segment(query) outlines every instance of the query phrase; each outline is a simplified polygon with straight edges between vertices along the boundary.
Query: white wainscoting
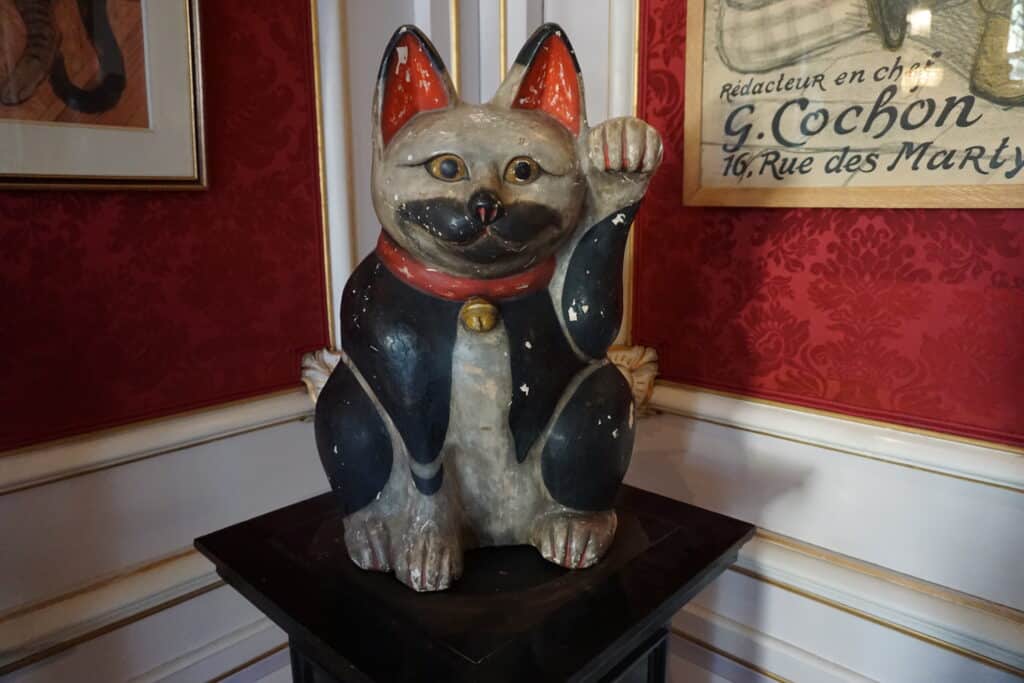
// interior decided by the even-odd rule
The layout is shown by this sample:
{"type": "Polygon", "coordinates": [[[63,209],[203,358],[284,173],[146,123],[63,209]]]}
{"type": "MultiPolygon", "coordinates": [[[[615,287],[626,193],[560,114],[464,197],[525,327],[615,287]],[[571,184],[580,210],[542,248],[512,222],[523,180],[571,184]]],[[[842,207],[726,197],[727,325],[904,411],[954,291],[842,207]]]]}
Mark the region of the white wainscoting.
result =
{"type": "Polygon", "coordinates": [[[296,420],[311,415],[312,407],[305,391],[293,390],[200,410],[98,432],[75,438],[41,445],[0,456],[0,495],[86,473],[225,438],[234,435],[296,420]]]}
{"type": "MultiPolygon", "coordinates": [[[[999,541],[1015,537],[1024,522],[1024,496],[1014,490],[803,442],[722,424],[667,414],[641,420],[637,449],[626,482],[748,521],[779,535],[764,533],[744,547],[738,564],[696,600],[675,622],[680,631],[729,655],[787,680],[857,680],[861,677],[887,681],[1007,681],[1024,672],[1024,585],[1019,578],[1024,554],[1021,544],[999,541]],[[806,668],[820,660],[838,665],[842,671],[809,675],[806,668]]],[[[948,442],[949,449],[978,447],[948,442]]],[[[755,408],[738,406],[738,413],[755,408]]]]}

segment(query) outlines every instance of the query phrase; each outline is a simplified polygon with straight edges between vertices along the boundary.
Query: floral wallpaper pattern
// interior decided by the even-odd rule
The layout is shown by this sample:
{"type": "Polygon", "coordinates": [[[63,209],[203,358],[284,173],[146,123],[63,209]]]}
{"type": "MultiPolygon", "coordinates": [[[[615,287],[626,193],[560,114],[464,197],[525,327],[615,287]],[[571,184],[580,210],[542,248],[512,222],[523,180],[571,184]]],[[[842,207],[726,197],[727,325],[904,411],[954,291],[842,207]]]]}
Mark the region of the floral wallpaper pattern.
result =
{"type": "Polygon", "coordinates": [[[1018,446],[1024,445],[1024,210],[897,210],[718,208],[684,207],[681,200],[684,103],[685,3],[674,0],[642,0],[639,113],[662,132],[667,153],[639,217],[636,242],[634,342],[658,348],[663,379],[1018,446]]]}

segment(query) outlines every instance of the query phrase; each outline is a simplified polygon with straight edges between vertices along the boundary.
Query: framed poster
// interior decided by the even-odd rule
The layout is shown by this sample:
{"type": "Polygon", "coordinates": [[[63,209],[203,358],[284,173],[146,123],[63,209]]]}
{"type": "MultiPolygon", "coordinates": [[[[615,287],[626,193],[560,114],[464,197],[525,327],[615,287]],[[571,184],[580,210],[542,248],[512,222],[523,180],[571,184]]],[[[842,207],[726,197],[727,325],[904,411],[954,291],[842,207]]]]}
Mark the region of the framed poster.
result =
{"type": "Polygon", "coordinates": [[[1011,0],[689,0],[687,22],[684,203],[696,205],[878,207],[1024,207],[1024,3],[1011,0]]]}
{"type": "Polygon", "coordinates": [[[205,187],[197,0],[2,0],[0,8],[0,186],[24,188],[82,187],[198,188],[205,187]]]}

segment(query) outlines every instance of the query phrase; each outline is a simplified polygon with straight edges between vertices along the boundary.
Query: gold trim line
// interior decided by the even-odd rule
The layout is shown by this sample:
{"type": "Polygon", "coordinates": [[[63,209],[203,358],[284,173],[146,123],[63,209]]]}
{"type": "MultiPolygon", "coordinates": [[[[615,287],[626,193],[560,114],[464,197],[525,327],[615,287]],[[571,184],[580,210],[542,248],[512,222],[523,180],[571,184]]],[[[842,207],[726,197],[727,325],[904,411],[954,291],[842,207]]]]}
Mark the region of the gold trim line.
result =
{"type": "Polygon", "coordinates": [[[321,84],[321,58],[319,32],[319,20],[316,0],[310,0],[310,9],[312,41],[314,88],[314,102],[316,125],[316,136],[318,167],[318,179],[320,199],[321,236],[323,256],[324,280],[324,292],[326,308],[326,321],[328,329],[328,346],[333,351],[336,347],[331,260],[329,219],[326,174],[326,153],[324,139],[322,85],[321,84]]]}
{"type": "Polygon", "coordinates": [[[289,647],[289,642],[286,641],[233,667],[211,679],[208,683],[218,683],[262,661],[263,661],[289,647]]]}
{"type": "Polygon", "coordinates": [[[792,681],[769,671],[755,664],[717,647],[708,642],[689,634],[673,625],[670,628],[671,633],[676,636],[688,641],[699,647],[731,661],[745,668],[779,683],[793,683],[792,681]]]}
{"type": "Polygon", "coordinates": [[[462,88],[460,62],[460,0],[449,0],[449,20],[450,42],[450,72],[455,90],[457,94],[461,93],[462,88]]]}
{"type": "Polygon", "coordinates": [[[504,78],[507,72],[507,42],[508,38],[507,21],[507,0],[499,0],[499,77],[498,79],[499,85],[504,78]]]}
{"type": "Polygon", "coordinates": [[[992,616],[1024,625],[1024,612],[1011,607],[936,584],[814,545],[762,528],[758,528],[755,537],[766,543],[774,544],[805,556],[861,574],[956,605],[964,607],[992,616]]]}
{"type": "Polygon", "coordinates": [[[50,645],[0,667],[0,677],[4,675],[57,654],[78,645],[141,620],[226,585],[223,580],[219,579],[199,588],[115,621],[93,630],[50,645]]]}
{"type": "Polygon", "coordinates": [[[876,419],[851,415],[831,410],[809,407],[777,400],[751,396],[725,390],[705,387],[682,382],[663,380],[657,384],[669,388],[682,389],[700,393],[707,393],[733,399],[741,400],[851,422],[960,443],[1004,452],[1009,455],[1024,456],[1024,447],[1020,447],[983,439],[958,435],[876,419]]]}
{"type": "Polygon", "coordinates": [[[1024,669],[1019,669],[1008,664],[924,633],[919,632],[891,621],[880,618],[858,609],[810,592],[784,582],[767,577],[760,573],[734,564],[729,570],[824,605],[897,632],[934,646],[1002,671],[1024,677],[1024,669]]]}

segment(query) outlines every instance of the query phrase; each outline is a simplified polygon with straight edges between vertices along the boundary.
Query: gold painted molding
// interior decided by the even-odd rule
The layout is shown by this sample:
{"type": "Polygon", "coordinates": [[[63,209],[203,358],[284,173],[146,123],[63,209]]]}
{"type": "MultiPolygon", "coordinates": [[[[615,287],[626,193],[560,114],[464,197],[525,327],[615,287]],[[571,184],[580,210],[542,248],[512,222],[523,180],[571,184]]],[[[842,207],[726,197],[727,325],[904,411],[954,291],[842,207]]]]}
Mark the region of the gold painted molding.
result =
{"type": "Polygon", "coordinates": [[[655,379],[658,372],[658,354],[652,347],[616,345],[611,347],[607,354],[608,358],[623,374],[631,387],[638,415],[643,416],[652,414],[649,404],[653,394],[655,379]]]}
{"type": "Polygon", "coordinates": [[[1024,669],[1020,669],[938,638],[873,615],[861,610],[779,580],[768,577],[756,571],[734,565],[727,570],[786,591],[880,626],[884,627],[926,643],[1002,671],[1024,677],[1024,669]]]}
{"type": "MultiPolygon", "coordinates": [[[[1018,447],[1002,443],[909,426],[877,419],[858,417],[835,411],[814,408],[786,402],[741,394],[724,390],[708,388],[691,384],[666,380],[659,380],[657,385],[671,389],[678,388],[699,393],[704,393],[769,406],[871,426],[888,429],[1005,452],[1009,454],[1024,456],[1024,447],[1018,447]]],[[[676,412],[667,409],[666,412],[676,412]]]]}
{"type": "Polygon", "coordinates": [[[499,0],[499,72],[498,83],[500,84],[505,77],[507,70],[507,42],[508,38],[507,21],[507,0],[499,0]]]}
{"type": "Polygon", "coordinates": [[[794,683],[790,680],[769,671],[755,664],[719,648],[708,642],[692,635],[675,626],[670,626],[670,633],[685,640],[699,647],[731,661],[742,667],[754,672],[779,683],[794,683]]]}
{"type": "MultiPolygon", "coordinates": [[[[653,409],[707,423],[795,443],[820,450],[848,455],[977,484],[1024,494],[1024,486],[1019,473],[1006,475],[1007,461],[996,464],[996,472],[991,465],[980,467],[970,465],[988,456],[1015,461],[1021,456],[1021,449],[911,428],[834,413],[668,381],[656,381],[651,402],[653,409]],[[932,446],[947,450],[951,465],[946,468],[934,458],[915,457],[913,444],[904,445],[905,453],[892,451],[890,434],[883,440],[872,434],[861,435],[864,439],[874,437],[875,450],[858,443],[849,435],[837,439],[838,432],[830,432],[830,438],[817,438],[818,433],[824,434],[823,425],[809,422],[810,427],[801,431],[779,428],[765,424],[747,424],[731,410],[728,415],[708,414],[694,408],[702,396],[735,401],[741,409],[743,404],[750,404],[751,408],[764,407],[784,410],[792,413],[835,420],[864,428],[902,432],[906,439],[935,439],[932,446]],[[954,458],[953,450],[962,445],[966,448],[985,449],[980,452],[954,458]]],[[[762,415],[746,422],[766,422],[766,417],[762,415]]],[[[1018,463],[1013,461],[1011,469],[1016,468],[1018,463]]]]}
{"type": "Polygon", "coordinates": [[[195,549],[187,548],[164,557],[131,567],[72,591],[8,610],[0,616],[0,676],[197,597],[224,585],[208,563],[195,549]]]}
{"type": "Polygon", "coordinates": [[[461,77],[460,42],[460,0],[449,0],[449,10],[450,50],[451,52],[449,70],[456,93],[457,94],[461,93],[462,87],[461,77]]]}
{"type": "Polygon", "coordinates": [[[328,343],[330,348],[336,347],[331,264],[330,235],[327,194],[326,167],[326,152],[324,140],[323,108],[319,30],[317,0],[310,0],[310,9],[312,40],[316,134],[318,169],[318,186],[320,198],[321,246],[323,254],[323,280],[327,324],[328,328],[328,343]]]}
{"type": "Polygon", "coordinates": [[[761,528],[757,528],[755,538],[833,565],[854,571],[889,583],[957,605],[1020,624],[1024,629],[1024,612],[1008,606],[936,584],[877,565],[873,564],[761,528]]]}
{"type": "Polygon", "coordinates": [[[290,644],[286,641],[263,652],[235,666],[211,679],[208,683],[218,683],[225,680],[246,669],[288,648],[290,644]]]}

